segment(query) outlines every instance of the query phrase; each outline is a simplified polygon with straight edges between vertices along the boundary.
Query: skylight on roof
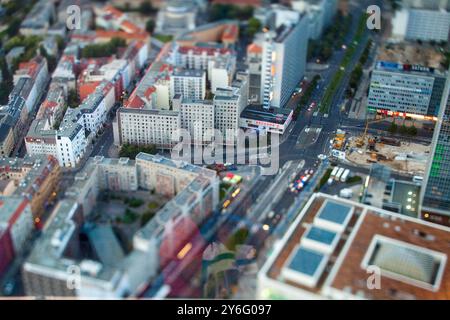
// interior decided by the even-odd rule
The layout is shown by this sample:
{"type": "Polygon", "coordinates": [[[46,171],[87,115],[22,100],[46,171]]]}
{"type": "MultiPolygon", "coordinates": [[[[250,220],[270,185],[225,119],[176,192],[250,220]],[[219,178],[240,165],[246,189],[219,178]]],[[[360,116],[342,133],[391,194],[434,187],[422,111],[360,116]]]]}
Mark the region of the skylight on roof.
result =
{"type": "Polygon", "coordinates": [[[338,242],[340,237],[336,232],[329,230],[316,226],[311,226],[309,230],[305,234],[302,238],[301,244],[308,248],[327,254],[331,254],[338,242]]]}
{"type": "Polygon", "coordinates": [[[351,218],[353,211],[353,206],[346,205],[329,200],[326,200],[316,217],[314,223],[318,226],[338,232],[343,232],[351,218]]]}
{"type": "Polygon", "coordinates": [[[292,253],[285,266],[282,271],[282,275],[288,280],[307,286],[312,287],[316,286],[319,279],[325,267],[328,260],[327,256],[324,254],[299,245],[292,253]]]}
{"type": "Polygon", "coordinates": [[[376,266],[381,269],[382,275],[421,287],[432,290],[438,290],[446,263],[446,255],[442,253],[393,239],[377,235],[373,239],[365,257],[363,260],[363,267],[376,266]]]}

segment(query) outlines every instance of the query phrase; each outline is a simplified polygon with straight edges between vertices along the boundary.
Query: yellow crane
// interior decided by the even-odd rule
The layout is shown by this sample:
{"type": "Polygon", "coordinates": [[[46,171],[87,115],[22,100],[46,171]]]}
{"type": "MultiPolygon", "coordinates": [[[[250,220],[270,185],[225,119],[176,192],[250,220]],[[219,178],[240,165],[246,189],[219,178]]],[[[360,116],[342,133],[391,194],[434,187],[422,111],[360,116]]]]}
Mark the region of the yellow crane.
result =
{"type": "Polygon", "coordinates": [[[362,135],[359,137],[358,138],[356,142],[357,147],[360,148],[364,146],[365,145],[365,141],[369,127],[370,124],[372,124],[386,120],[385,119],[384,117],[380,119],[376,119],[371,121],[367,120],[366,123],[365,129],[362,135]]]}

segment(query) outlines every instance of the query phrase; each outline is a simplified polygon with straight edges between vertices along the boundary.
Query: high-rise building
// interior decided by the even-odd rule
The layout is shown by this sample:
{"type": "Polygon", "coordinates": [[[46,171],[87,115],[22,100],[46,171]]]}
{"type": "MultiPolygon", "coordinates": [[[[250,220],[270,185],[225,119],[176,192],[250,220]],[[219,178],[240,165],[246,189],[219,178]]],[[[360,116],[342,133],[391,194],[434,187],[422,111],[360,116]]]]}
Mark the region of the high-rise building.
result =
{"type": "Polygon", "coordinates": [[[337,11],[337,0],[296,0],[291,2],[293,9],[303,13],[303,12],[307,13],[309,22],[309,37],[312,39],[319,39],[323,32],[329,25],[333,23],[333,18],[337,11]]]}
{"type": "Polygon", "coordinates": [[[284,107],[290,98],[295,88],[303,78],[305,70],[308,40],[308,21],[306,16],[298,13],[296,19],[287,20],[275,29],[264,33],[263,51],[262,58],[261,89],[261,102],[265,108],[275,107],[279,108],[284,107]]]}
{"type": "Polygon", "coordinates": [[[450,1],[448,0],[402,0],[402,7],[407,8],[416,8],[432,10],[438,10],[442,9],[446,10],[450,10],[450,1]]]}
{"type": "Polygon", "coordinates": [[[381,112],[396,114],[401,114],[407,116],[423,116],[436,117],[439,113],[439,107],[445,84],[445,75],[441,73],[433,68],[407,64],[401,64],[384,61],[379,61],[375,69],[372,74],[368,102],[368,108],[381,112]]]}
{"type": "Polygon", "coordinates": [[[400,40],[406,39],[407,40],[413,40],[447,42],[448,40],[450,28],[450,12],[443,10],[434,10],[422,9],[407,8],[397,11],[392,21],[393,27],[393,38],[400,40]]]}
{"type": "Polygon", "coordinates": [[[441,103],[441,108],[434,134],[430,159],[427,168],[423,186],[421,210],[422,217],[428,220],[450,226],[450,76],[448,76],[444,94],[441,103]]]}

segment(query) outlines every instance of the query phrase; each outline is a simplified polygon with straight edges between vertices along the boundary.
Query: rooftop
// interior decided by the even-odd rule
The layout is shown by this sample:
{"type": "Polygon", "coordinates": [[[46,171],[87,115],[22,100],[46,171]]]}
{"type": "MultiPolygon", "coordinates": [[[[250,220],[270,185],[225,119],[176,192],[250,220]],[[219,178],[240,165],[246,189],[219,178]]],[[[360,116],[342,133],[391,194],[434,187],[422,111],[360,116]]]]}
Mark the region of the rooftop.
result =
{"type": "Polygon", "coordinates": [[[406,216],[392,213],[384,210],[335,197],[319,193],[314,195],[303,209],[261,270],[261,275],[265,281],[261,292],[262,298],[269,298],[274,295],[291,293],[285,298],[303,298],[308,297],[341,299],[352,298],[377,299],[450,299],[450,266],[447,260],[450,250],[450,229],[406,216]],[[368,269],[371,265],[381,269],[381,289],[372,290],[367,286],[368,269]],[[343,228],[336,228],[339,224],[343,228]],[[286,288],[285,292],[279,288],[286,288]]]}
{"type": "Polygon", "coordinates": [[[192,69],[188,69],[176,68],[173,73],[173,76],[180,77],[203,77],[205,73],[206,72],[202,70],[192,69]]]}
{"type": "Polygon", "coordinates": [[[241,118],[244,118],[254,120],[269,122],[280,124],[284,124],[292,113],[292,110],[288,109],[276,108],[266,109],[261,106],[263,105],[249,105],[243,110],[241,114],[241,118]]]}
{"type": "MultiPolygon", "coordinates": [[[[40,240],[34,248],[24,265],[25,270],[40,273],[46,273],[59,274],[64,279],[67,275],[66,269],[73,264],[79,264],[84,281],[94,281],[94,286],[103,285],[108,290],[114,289],[120,279],[120,275],[125,272],[130,276],[143,276],[138,285],[148,280],[147,276],[148,271],[142,270],[143,263],[148,263],[149,254],[138,248],[133,248],[129,254],[125,255],[112,230],[109,226],[105,227],[96,226],[91,229],[85,224],[94,249],[97,253],[98,260],[79,260],[70,256],[66,251],[67,246],[78,229],[80,220],[75,216],[81,213],[81,202],[85,200],[80,198],[81,190],[86,187],[96,183],[94,179],[100,179],[101,166],[115,165],[135,168],[141,162],[151,162],[192,172],[191,181],[186,181],[186,187],[182,190],[170,201],[144,226],[134,235],[143,239],[149,239],[159,236],[169,220],[174,218],[192,203],[186,200],[199,196],[194,193],[202,190],[217,178],[215,171],[158,156],[140,153],[134,161],[127,158],[113,159],[98,156],[89,160],[81,171],[76,175],[74,185],[66,192],[64,200],[59,201],[43,231],[40,240]],[[143,274],[135,274],[137,270],[141,270],[143,274]]],[[[86,216],[91,212],[85,212],[86,216]]]]}

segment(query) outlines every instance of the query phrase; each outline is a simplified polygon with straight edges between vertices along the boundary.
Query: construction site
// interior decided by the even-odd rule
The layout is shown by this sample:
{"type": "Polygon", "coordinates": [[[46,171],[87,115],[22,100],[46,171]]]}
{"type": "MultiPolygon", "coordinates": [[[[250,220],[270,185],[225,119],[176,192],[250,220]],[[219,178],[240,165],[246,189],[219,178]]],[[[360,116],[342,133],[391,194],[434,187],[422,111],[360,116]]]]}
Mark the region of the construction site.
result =
{"type": "Polygon", "coordinates": [[[389,134],[377,136],[368,134],[368,129],[370,124],[381,120],[367,121],[366,127],[363,133],[359,135],[351,135],[342,130],[337,130],[336,134],[333,141],[333,148],[332,155],[341,160],[360,166],[369,166],[376,163],[385,165],[398,172],[423,176],[431,148],[429,145],[415,143],[401,139],[387,136],[389,134]]]}

